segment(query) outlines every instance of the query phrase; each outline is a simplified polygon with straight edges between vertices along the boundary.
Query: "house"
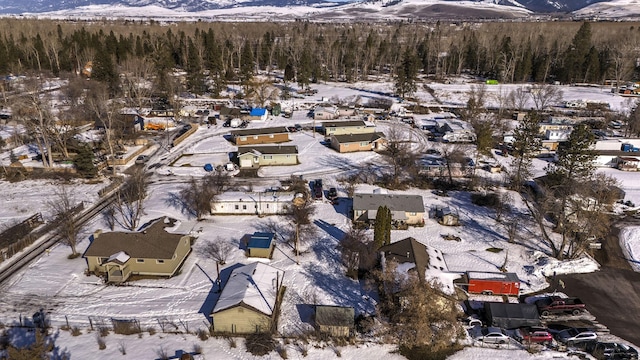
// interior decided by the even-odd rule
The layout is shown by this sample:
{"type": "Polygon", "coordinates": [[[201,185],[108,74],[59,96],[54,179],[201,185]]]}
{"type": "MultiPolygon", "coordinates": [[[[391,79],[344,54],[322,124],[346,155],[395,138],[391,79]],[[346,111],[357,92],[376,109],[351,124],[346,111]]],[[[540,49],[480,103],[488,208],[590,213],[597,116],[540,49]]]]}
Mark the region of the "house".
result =
{"type": "Polygon", "coordinates": [[[282,298],[281,294],[284,271],[260,262],[256,262],[238,267],[233,270],[216,303],[211,315],[213,320],[213,328],[216,333],[247,334],[271,332],[275,328],[277,309],[282,298]]]}
{"type": "Polygon", "coordinates": [[[278,145],[276,146],[247,146],[238,148],[238,161],[241,169],[258,168],[262,166],[279,165],[298,165],[298,150],[297,146],[284,146],[278,145]]]}
{"type": "Polygon", "coordinates": [[[164,228],[173,226],[173,220],[166,218],[156,220],[139,232],[113,232],[103,233],[99,230],[93,234],[93,239],[83,255],[87,262],[89,272],[107,276],[107,282],[116,283],[121,283],[125,281],[132,275],[145,275],[171,277],[175,275],[191,250],[191,237],[187,235],[169,233],[164,228]]]}
{"type": "Polygon", "coordinates": [[[269,128],[246,129],[231,131],[231,136],[236,145],[240,146],[245,145],[275,143],[290,142],[289,133],[286,127],[271,127],[269,128]]]}
{"type": "Polygon", "coordinates": [[[489,326],[500,327],[506,329],[512,329],[530,326],[537,326],[541,325],[537,307],[535,304],[514,303],[492,302],[484,302],[484,308],[485,318],[489,326]]]}
{"type": "Polygon", "coordinates": [[[248,118],[246,119],[253,121],[262,121],[267,120],[268,114],[267,109],[265,108],[253,108],[249,113],[248,118]]]}
{"type": "Polygon", "coordinates": [[[393,223],[397,225],[403,224],[410,225],[420,225],[424,224],[424,217],[425,209],[422,197],[418,195],[390,194],[370,193],[358,193],[353,195],[353,221],[360,222],[367,222],[375,220],[377,211],[379,206],[386,206],[390,209],[393,223]]]}
{"type": "Polygon", "coordinates": [[[339,116],[338,108],[334,106],[328,105],[319,105],[314,108],[313,113],[313,120],[332,120],[338,118],[339,116]]]}
{"type": "Polygon", "coordinates": [[[331,135],[330,138],[331,147],[341,153],[363,151],[380,151],[385,149],[388,142],[384,137],[384,134],[380,132],[376,132],[372,133],[357,134],[341,135],[331,135]]]}
{"type": "Polygon", "coordinates": [[[317,330],[335,337],[348,337],[354,329],[355,319],[355,312],[353,307],[328,306],[326,305],[315,305],[315,322],[317,330]]]}
{"type": "Polygon", "coordinates": [[[476,135],[471,125],[465,122],[452,119],[446,119],[442,120],[437,120],[437,131],[442,134],[442,140],[445,142],[472,142],[476,141],[476,135]]]}
{"type": "Polygon", "coordinates": [[[639,159],[635,157],[624,156],[620,156],[616,158],[616,168],[623,171],[638,171],[640,168],[640,161],[639,159]]]}
{"type": "Polygon", "coordinates": [[[292,209],[292,204],[294,197],[294,192],[267,191],[269,192],[225,192],[217,196],[212,202],[212,207],[211,214],[214,215],[280,215],[289,214],[292,209]]]}
{"type": "Polygon", "coordinates": [[[353,120],[349,121],[344,121],[322,122],[322,128],[326,138],[332,135],[347,135],[354,134],[375,133],[375,126],[370,126],[362,120],[353,120]]]}
{"type": "Polygon", "coordinates": [[[424,280],[425,278],[425,271],[429,266],[429,256],[426,245],[422,244],[412,237],[409,237],[402,240],[383,246],[378,250],[382,257],[382,261],[383,267],[389,261],[394,261],[409,273],[414,273],[419,279],[424,280]]]}
{"type": "Polygon", "coordinates": [[[468,286],[468,293],[499,295],[507,295],[518,296],[520,288],[520,281],[518,277],[515,273],[489,272],[478,272],[470,271],[467,272],[468,286]]]}
{"type": "Polygon", "coordinates": [[[220,119],[223,121],[241,117],[242,115],[241,110],[238,108],[232,108],[224,106],[222,106],[219,113],[220,115],[220,119]]]}
{"type": "Polygon", "coordinates": [[[271,258],[272,253],[275,247],[275,233],[258,232],[254,232],[249,239],[247,245],[247,253],[249,257],[271,258]]]}

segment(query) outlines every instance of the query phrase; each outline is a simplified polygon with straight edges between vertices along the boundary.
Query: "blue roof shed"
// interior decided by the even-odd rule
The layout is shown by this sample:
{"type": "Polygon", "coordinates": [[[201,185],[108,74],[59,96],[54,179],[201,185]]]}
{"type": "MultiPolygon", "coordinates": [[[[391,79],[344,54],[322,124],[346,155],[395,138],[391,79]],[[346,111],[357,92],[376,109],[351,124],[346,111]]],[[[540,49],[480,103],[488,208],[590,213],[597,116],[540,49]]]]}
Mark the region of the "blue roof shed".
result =
{"type": "Polygon", "coordinates": [[[247,249],[250,257],[258,257],[269,258],[271,254],[274,247],[274,243],[275,233],[255,232],[250,238],[247,245],[247,249]]]}
{"type": "Polygon", "coordinates": [[[253,108],[252,110],[251,108],[250,115],[252,117],[262,117],[266,115],[267,113],[267,109],[265,108],[253,108]]]}

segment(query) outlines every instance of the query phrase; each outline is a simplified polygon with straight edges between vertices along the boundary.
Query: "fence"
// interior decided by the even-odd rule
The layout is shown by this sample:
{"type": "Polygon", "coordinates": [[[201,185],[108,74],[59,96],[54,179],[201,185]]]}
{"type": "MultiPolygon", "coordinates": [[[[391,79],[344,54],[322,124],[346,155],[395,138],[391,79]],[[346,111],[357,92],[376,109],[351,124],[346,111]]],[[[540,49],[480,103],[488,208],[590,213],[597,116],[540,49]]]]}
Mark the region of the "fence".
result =
{"type": "Polygon", "coordinates": [[[193,124],[189,124],[190,129],[185,132],[181,135],[175,139],[174,139],[172,144],[174,147],[178,145],[188,137],[197,131],[198,128],[199,127],[193,124]]]}

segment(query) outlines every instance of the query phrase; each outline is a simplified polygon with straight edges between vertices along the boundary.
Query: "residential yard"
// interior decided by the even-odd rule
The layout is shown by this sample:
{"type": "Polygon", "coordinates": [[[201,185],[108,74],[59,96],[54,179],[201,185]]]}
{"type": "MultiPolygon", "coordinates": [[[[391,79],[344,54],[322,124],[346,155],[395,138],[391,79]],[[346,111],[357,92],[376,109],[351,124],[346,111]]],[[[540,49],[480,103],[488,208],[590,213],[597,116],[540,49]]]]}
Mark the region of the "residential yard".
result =
{"type": "MultiPolygon", "coordinates": [[[[180,190],[189,179],[205,176],[204,164],[225,164],[236,147],[223,137],[230,131],[219,124],[210,128],[202,127],[182,144],[170,150],[160,149],[153,153],[148,165],[155,164],[141,223],[165,216],[177,219],[178,223],[170,232],[188,233],[196,238],[192,252],[177,276],[169,279],[141,279],[118,286],[107,286],[98,277],[85,274],[86,262],[83,258],[68,259],[69,248],[59,244],[2,285],[0,300],[0,323],[16,325],[42,308],[48,313],[57,335],[56,343],[61,354],[71,354],[71,358],[112,359],[121,355],[122,343],[131,358],[158,358],[161,350],[171,355],[177,350],[193,351],[194,345],[201,346],[207,358],[254,359],[240,343],[234,348],[223,338],[201,340],[192,333],[209,328],[210,315],[218,296],[216,263],[202,253],[206,243],[224,241],[234,245],[224,265],[220,267],[222,286],[234,266],[262,260],[285,272],[283,284],[286,288],[278,324],[278,334],[294,338],[312,329],[312,304],[352,306],[357,314],[374,315],[379,300],[374,286],[367,280],[354,280],[345,276],[338,245],[350,226],[350,204],[345,187],[338,179],[359,169],[376,173],[387,166],[381,155],[371,152],[340,154],[320,143],[323,136],[308,130],[292,133],[290,145],[298,146],[300,164],[295,166],[265,167],[258,171],[259,178],[239,179],[235,186],[239,190],[258,191],[280,185],[278,180],[301,175],[307,182],[322,177],[325,189],[337,187],[339,200],[335,206],[325,200],[315,202],[316,211],[312,218],[316,233],[313,239],[302,244],[298,259],[291,245],[283,240],[290,235],[290,219],[273,216],[209,216],[200,222],[190,216],[176,199],[180,190]],[[276,249],[271,260],[246,257],[240,241],[246,234],[277,229],[276,249]],[[110,335],[106,337],[107,349],[100,351],[91,329],[110,322],[111,318],[138,320],[144,332],[141,336],[110,335]],[[72,336],[59,328],[68,325],[80,328],[82,335],[72,336]],[[157,333],[151,336],[148,328],[154,328],[157,333]]],[[[424,226],[392,231],[391,242],[410,237],[442,251],[449,272],[462,273],[469,270],[495,272],[503,268],[516,273],[522,282],[521,294],[540,292],[548,287],[547,276],[594,272],[601,266],[589,256],[561,262],[550,257],[518,195],[511,193],[510,214],[498,223],[495,211],[472,204],[469,192],[450,191],[446,197],[436,195],[429,189],[413,188],[396,193],[421,194],[427,214],[433,207],[448,207],[459,216],[461,226],[442,226],[434,219],[426,218],[424,226]],[[516,242],[509,242],[507,223],[519,223],[516,242]],[[461,241],[444,240],[445,235],[456,237],[461,241]]],[[[49,216],[45,204],[58,186],[48,181],[4,182],[0,184],[2,202],[0,224],[9,224],[40,211],[49,216]]],[[[565,355],[550,350],[532,356],[516,345],[507,350],[468,348],[452,356],[451,360],[476,358],[505,359],[549,359],[565,355]]],[[[370,358],[400,359],[393,346],[378,343],[378,339],[363,336],[356,345],[338,347],[343,359],[370,358]]],[[[356,84],[348,88],[331,84],[319,84],[317,97],[380,96],[378,92],[390,92],[391,84],[356,84]]],[[[619,178],[629,200],[640,204],[640,174],[603,170],[619,178]]],[[[436,97],[447,104],[461,105],[468,85],[434,85],[436,97]]],[[[292,119],[278,118],[252,124],[251,128],[312,122],[303,111],[296,111],[292,119]]],[[[97,201],[97,191],[107,184],[73,184],[77,196],[88,203],[97,201]]],[[[327,359],[337,356],[335,344],[319,343],[309,349],[308,359],[327,359]]],[[[565,98],[601,98],[608,96],[599,88],[576,89],[567,87],[565,98]]],[[[78,248],[82,253],[89,244],[89,234],[98,229],[109,229],[104,219],[97,217],[85,228],[78,248]]],[[[429,142],[403,123],[403,129],[412,133],[413,146],[418,149],[437,148],[443,144],[429,142]]],[[[447,293],[454,293],[453,276],[436,276],[447,293]]],[[[297,358],[302,352],[294,339],[288,345],[281,339],[290,356],[297,358]]],[[[416,95],[425,103],[438,104],[426,91],[416,95]]],[[[624,107],[622,98],[609,95],[613,109],[624,107]]],[[[372,192],[376,186],[359,183],[356,192],[372,192]]],[[[536,173],[541,173],[547,162],[535,160],[536,173]]],[[[384,132],[393,124],[380,121],[376,126],[384,132]]],[[[496,157],[495,161],[509,167],[509,158],[496,157]]],[[[503,176],[478,170],[481,177],[503,176]]],[[[638,252],[628,251],[629,260],[636,261],[638,252]]],[[[636,239],[638,233],[633,233],[627,238],[636,239]]],[[[273,353],[266,358],[281,358],[273,353]]]]}

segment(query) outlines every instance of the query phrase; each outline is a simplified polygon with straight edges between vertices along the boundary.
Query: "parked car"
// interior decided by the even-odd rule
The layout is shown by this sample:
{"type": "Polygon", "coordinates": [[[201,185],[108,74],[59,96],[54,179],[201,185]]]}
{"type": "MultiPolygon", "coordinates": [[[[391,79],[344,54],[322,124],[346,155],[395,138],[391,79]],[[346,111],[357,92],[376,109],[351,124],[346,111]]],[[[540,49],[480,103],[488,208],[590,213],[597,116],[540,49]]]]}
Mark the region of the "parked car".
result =
{"type": "Polygon", "coordinates": [[[597,340],[597,334],[593,331],[574,328],[571,328],[566,330],[561,331],[556,335],[556,339],[561,342],[571,346],[577,343],[584,342],[593,341],[597,340]]]}
{"type": "Polygon", "coordinates": [[[613,342],[597,342],[592,353],[595,358],[600,360],[604,359],[609,360],[625,360],[638,359],[638,351],[632,347],[625,344],[613,342]]]}
{"type": "Polygon", "coordinates": [[[327,196],[328,199],[332,201],[333,201],[338,197],[337,193],[337,189],[335,187],[331,187],[328,191],[327,196]]]}
{"type": "Polygon", "coordinates": [[[479,341],[484,343],[503,344],[509,343],[511,339],[506,333],[505,330],[497,327],[487,327],[481,329],[479,334],[474,337],[474,340],[479,341]]]}
{"type": "Polygon", "coordinates": [[[530,328],[521,328],[516,330],[516,335],[517,339],[523,343],[542,343],[547,344],[553,342],[553,337],[551,333],[544,328],[532,327],[530,328]]]}
{"type": "Polygon", "coordinates": [[[135,161],[135,164],[144,164],[149,161],[149,156],[145,155],[141,155],[137,157],[135,161]]]}
{"type": "Polygon", "coordinates": [[[535,302],[535,303],[541,316],[548,316],[554,314],[570,313],[574,315],[578,315],[582,312],[586,310],[586,306],[579,298],[571,297],[565,298],[557,296],[548,296],[535,302]]]}

